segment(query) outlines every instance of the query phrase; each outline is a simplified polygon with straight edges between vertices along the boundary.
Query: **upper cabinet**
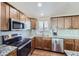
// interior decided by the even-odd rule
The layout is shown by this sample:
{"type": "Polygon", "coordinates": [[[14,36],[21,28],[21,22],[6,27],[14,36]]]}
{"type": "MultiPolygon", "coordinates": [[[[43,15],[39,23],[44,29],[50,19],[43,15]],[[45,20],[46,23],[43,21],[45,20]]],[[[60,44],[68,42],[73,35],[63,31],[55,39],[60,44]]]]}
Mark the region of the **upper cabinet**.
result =
{"type": "Polygon", "coordinates": [[[0,31],[1,29],[1,1],[0,3],[0,31]]]}
{"type": "Polygon", "coordinates": [[[20,21],[21,21],[25,22],[26,20],[26,16],[22,13],[20,13],[20,21]]]}
{"type": "Polygon", "coordinates": [[[20,11],[18,11],[12,7],[10,7],[10,18],[17,19],[15,20],[20,20],[19,15],[20,15],[19,12],[20,11]]]}
{"type": "MultiPolygon", "coordinates": [[[[11,5],[7,3],[3,2],[0,2],[0,30],[4,31],[9,30],[9,18],[12,18],[16,20],[17,21],[19,21],[29,24],[29,26],[25,26],[28,27],[29,30],[30,28],[30,18],[29,21],[27,21],[28,17],[26,20],[26,15],[22,13],[22,12],[11,5]]],[[[36,28],[36,20],[32,20],[32,26],[33,24],[32,28],[36,28]]]]}
{"type": "Polygon", "coordinates": [[[65,26],[64,21],[64,17],[58,17],[58,28],[60,29],[64,29],[64,24],[65,26]]]}
{"type": "Polygon", "coordinates": [[[32,18],[30,19],[31,23],[31,29],[36,29],[36,24],[37,20],[34,18],[32,18]]]}
{"type": "Polygon", "coordinates": [[[61,17],[53,17],[51,21],[52,28],[53,28],[56,29],[54,28],[61,29],[79,29],[79,16],[65,16],[61,17]]]}
{"type": "Polygon", "coordinates": [[[75,29],[79,29],[79,16],[72,16],[72,28],[75,29]]]}
{"type": "Polygon", "coordinates": [[[64,17],[65,21],[65,29],[71,29],[72,28],[71,25],[71,17],[64,17]]]}
{"type": "Polygon", "coordinates": [[[1,11],[1,16],[0,14],[1,20],[1,30],[8,30],[9,28],[9,9],[10,11],[9,5],[5,4],[6,3],[1,3],[1,9],[0,7],[1,11]]]}
{"type": "Polygon", "coordinates": [[[51,25],[52,29],[57,28],[57,16],[56,18],[52,18],[51,21],[51,25]]]}

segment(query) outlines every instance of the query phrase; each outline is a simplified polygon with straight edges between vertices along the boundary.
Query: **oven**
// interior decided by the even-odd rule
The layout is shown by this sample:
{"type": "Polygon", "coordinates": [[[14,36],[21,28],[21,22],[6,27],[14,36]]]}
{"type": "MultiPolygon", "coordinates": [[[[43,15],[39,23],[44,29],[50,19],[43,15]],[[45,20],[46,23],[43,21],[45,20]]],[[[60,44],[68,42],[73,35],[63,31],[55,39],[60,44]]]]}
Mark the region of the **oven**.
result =
{"type": "Polygon", "coordinates": [[[14,46],[18,47],[17,48],[17,55],[20,56],[27,56],[31,51],[31,38],[23,38],[20,36],[15,37],[10,39],[5,39],[5,35],[3,38],[3,44],[14,46]]]}
{"type": "Polygon", "coordinates": [[[28,42],[19,47],[18,46],[18,50],[17,53],[18,51],[18,56],[27,56],[31,51],[31,41],[29,40],[28,42]]]}

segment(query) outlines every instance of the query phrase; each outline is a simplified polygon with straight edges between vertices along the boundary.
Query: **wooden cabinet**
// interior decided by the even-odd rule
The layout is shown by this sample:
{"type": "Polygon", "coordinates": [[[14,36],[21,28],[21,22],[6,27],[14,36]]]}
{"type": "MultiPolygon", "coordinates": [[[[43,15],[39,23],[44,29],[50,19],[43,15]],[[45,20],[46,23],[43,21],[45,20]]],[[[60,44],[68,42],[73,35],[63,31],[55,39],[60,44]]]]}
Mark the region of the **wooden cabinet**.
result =
{"type": "Polygon", "coordinates": [[[79,29],[79,16],[72,16],[72,28],[75,29],[79,29]]]}
{"type": "Polygon", "coordinates": [[[5,4],[6,3],[1,3],[1,30],[8,30],[9,28],[9,5],[5,4]]]}
{"type": "Polygon", "coordinates": [[[10,18],[12,18],[19,21],[20,19],[19,15],[19,11],[18,11],[12,7],[10,7],[10,18]]]}
{"type": "Polygon", "coordinates": [[[74,52],[75,48],[75,40],[73,39],[64,39],[64,50],[73,50],[74,52]]]}
{"type": "Polygon", "coordinates": [[[1,29],[1,1],[0,3],[0,31],[1,29]]]}
{"type": "Polygon", "coordinates": [[[79,16],[74,16],[76,15],[72,16],[68,16],[58,17],[53,17],[51,22],[52,28],[56,28],[57,27],[59,29],[65,29],[63,28],[68,29],[79,29],[79,16]]]}
{"type": "Polygon", "coordinates": [[[36,48],[47,50],[51,50],[52,45],[51,47],[52,44],[51,39],[53,38],[47,37],[35,37],[35,41],[34,39],[35,42],[33,42],[33,46],[34,45],[36,45],[31,47],[36,48]],[[36,44],[34,44],[34,43],[35,43],[36,44]]]}
{"type": "Polygon", "coordinates": [[[57,18],[58,17],[54,18],[51,19],[51,23],[52,29],[57,28],[57,18]]]}
{"type": "Polygon", "coordinates": [[[43,37],[43,49],[47,50],[51,50],[52,44],[51,38],[52,39],[53,38],[47,37],[43,37]]]}
{"type": "Polygon", "coordinates": [[[13,50],[15,51],[10,52],[7,56],[17,56],[17,50],[13,50]]]}
{"type": "Polygon", "coordinates": [[[64,50],[68,50],[79,51],[79,40],[77,39],[65,39],[64,42],[64,50]]]}
{"type": "Polygon", "coordinates": [[[67,17],[69,16],[65,17],[64,16],[65,22],[65,29],[71,29],[72,28],[71,25],[71,17],[67,17]]]}
{"type": "Polygon", "coordinates": [[[79,40],[75,39],[75,51],[79,51],[79,40]]]}
{"type": "Polygon", "coordinates": [[[58,27],[59,29],[63,29],[65,25],[64,22],[64,17],[58,17],[58,27]]]}
{"type": "MultiPolygon", "coordinates": [[[[9,18],[12,18],[16,20],[16,21],[20,21],[25,22],[26,20],[26,16],[20,11],[16,9],[16,8],[9,4],[5,2],[0,2],[0,30],[9,30],[9,18]]],[[[32,27],[34,28],[35,25],[36,27],[34,20],[32,25],[34,25],[32,27]]]]}
{"type": "Polygon", "coordinates": [[[20,13],[20,21],[21,21],[25,22],[26,20],[26,16],[24,14],[20,13]]]}
{"type": "Polygon", "coordinates": [[[31,48],[32,52],[35,48],[35,38],[36,37],[32,38],[32,43],[31,48]]]}
{"type": "Polygon", "coordinates": [[[41,37],[36,37],[35,42],[35,48],[43,49],[41,48],[43,48],[43,38],[41,37]]]}
{"type": "Polygon", "coordinates": [[[36,29],[36,24],[37,20],[32,18],[30,21],[31,21],[31,29],[36,29]]]}

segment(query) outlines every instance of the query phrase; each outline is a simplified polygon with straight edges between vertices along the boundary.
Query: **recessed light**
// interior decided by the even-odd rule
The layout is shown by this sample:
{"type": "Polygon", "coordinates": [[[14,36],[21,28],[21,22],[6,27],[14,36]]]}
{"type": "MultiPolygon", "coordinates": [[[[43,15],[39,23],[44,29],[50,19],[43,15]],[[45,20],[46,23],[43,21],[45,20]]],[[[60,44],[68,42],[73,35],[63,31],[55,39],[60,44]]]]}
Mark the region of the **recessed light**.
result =
{"type": "Polygon", "coordinates": [[[42,7],[42,3],[38,3],[37,5],[38,7],[42,7]]]}

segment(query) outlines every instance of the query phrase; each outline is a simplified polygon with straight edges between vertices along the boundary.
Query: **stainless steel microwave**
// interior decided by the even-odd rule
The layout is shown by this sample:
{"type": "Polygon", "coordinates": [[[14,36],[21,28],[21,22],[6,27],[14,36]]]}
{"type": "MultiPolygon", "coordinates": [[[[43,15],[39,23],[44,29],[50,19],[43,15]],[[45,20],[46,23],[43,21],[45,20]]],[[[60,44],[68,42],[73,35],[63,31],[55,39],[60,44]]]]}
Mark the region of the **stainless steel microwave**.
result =
{"type": "Polygon", "coordinates": [[[9,30],[20,30],[24,29],[25,26],[23,22],[18,21],[14,19],[10,18],[9,21],[9,30]]]}

